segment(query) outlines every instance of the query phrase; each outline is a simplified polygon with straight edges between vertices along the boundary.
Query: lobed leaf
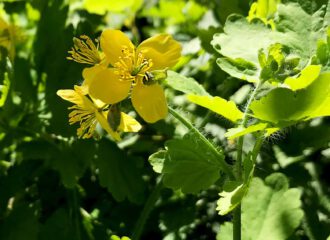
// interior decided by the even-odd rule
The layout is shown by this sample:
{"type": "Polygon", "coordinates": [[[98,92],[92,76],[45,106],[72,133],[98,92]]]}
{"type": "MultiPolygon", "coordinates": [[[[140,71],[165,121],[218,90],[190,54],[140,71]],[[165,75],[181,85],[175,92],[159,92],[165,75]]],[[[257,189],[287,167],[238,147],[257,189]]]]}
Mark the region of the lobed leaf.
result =
{"type": "Polygon", "coordinates": [[[203,86],[198,83],[195,79],[186,77],[173,71],[167,71],[167,77],[165,80],[165,84],[178,91],[188,94],[193,94],[205,96],[209,96],[208,92],[205,90],[203,86]]]}
{"type": "Polygon", "coordinates": [[[221,165],[219,162],[224,159],[224,154],[218,155],[211,151],[208,146],[192,133],[188,133],[181,139],[176,139],[166,142],[167,153],[163,168],[164,180],[164,185],[174,189],[180,189],[185,193],[197,193],[201,190],[207,189],[212,184],[216,182],[220,177],[221,165]]]}
{"type": "MultiPolygon", "coordinates": [[[[289,188],[287,179],[283,174],[275,173],[266,178],[264,181],[259,178],[253,178],[248,193],[242,201],[242,239],[247,240],[251,239],[258,240],[279,240],[288,239],[299,225],[303,217],[303,212],[301,208],[301,202],[300,198],[301,194],[300,190],[296,188],[289,188]]],[[[217,236],[217,240],[230,240],[233,238],[228,233],[233,225],[228,223],[220,227],[220,230],[217,236]]]]}
{"type": "Polygon", "coordinates": [[[203,96],[192,95],[188,95],[188,100],[189,100],[194,103],[203,107],[207,108],[212,111],[234,122],[238,121],[238,120],[242,119],[243,115],[243,112],[241,112],[233,101],[228,101],[224,99],[219,97],[203,96]]]}
{"type": "Polygon", "coordinates": [[[250,107],[255,117],[265,121],[271,122],[280,127],[290,125],[298,121],[302,121],[318,117],[330,115],[330,72],[323,73],[311,84],[307,88],[295,91],[285,88],[277,88],[271,91],[265,96],[258,100],[253,101],[250,107]]]}

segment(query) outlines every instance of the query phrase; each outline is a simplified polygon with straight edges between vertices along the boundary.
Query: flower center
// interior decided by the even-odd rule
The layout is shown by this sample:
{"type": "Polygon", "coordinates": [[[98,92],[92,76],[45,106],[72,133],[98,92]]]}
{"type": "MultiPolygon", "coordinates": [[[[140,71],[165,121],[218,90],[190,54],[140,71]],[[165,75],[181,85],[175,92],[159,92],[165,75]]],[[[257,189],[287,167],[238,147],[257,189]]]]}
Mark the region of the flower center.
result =
{"type": "Polygon", "coordinates": [[[136,82],[139,76],[142,79],[145,75],[147,71],[151,68],[152,64],[152,63],[151,59],[146,59],[142,53],[140,51],[137,55],[134,50],[132,51],[131,51],[126,47],[122,49],[122,56],[119,57],[119,61],[114,65],[116,69],[115,73],[120,76],[120,80],[125,81],[129,81],[136,82]]]}

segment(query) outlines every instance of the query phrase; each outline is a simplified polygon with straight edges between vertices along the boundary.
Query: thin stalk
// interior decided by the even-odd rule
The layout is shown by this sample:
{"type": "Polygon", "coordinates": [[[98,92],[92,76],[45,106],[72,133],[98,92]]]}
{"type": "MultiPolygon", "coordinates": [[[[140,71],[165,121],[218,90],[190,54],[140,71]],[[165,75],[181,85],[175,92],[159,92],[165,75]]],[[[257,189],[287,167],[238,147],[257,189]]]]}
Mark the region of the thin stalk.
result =
{"type": "Polygon", "coordinates": [[[131,239],[134,240],[139,240],[143,231],[143,229],[148,218],[154,206],[160,195],[162,187],[163,187],[162,180],[162,178],[160,178],[157,183],[153,191],[148,198],[146,204],[145,204],[140,216],[136,223],[131,239]]]}
{"type": "Polygon", "coordinates": [[[209,147],[209,148],[215,155],[219,157],[222,170],[228,175],[231,180],[235,179],[235,178],[234,174],[233,174],[229,164],[228,164],[224,161],[222,156],[211,142],[206,139],[204,135],[187,120],[172,108],[170,107],[169,106],[169,111],[173,117],[174,117],[187,127],[190,131],[194,132],[198,137],[205,145],[209,147]]]}
{"type": "MultiPolygon", "coordinates": [[[[236,178],[238,181],[242,181],[242,164],[243,152],[244,136],[242,136],[238,138],[237,149],[237,159],[235,165],[236,178]]],[[[233,240],[241,240],[241,204],[239,204],[235,209],[233,213],[233,240]]],[[[240,125],[240,127],[246,127],[249,118],[248,115],[250,105],[256,96],[260,88],[260,87],[263,83],[263,81],[259,81],[250,96],[247,102],[242,121],[240,125]]],[[[262,142],[259,143],[257,147],[258,149],[253,148],[253,159],[255,159],[259,151],[262,142]]]]}

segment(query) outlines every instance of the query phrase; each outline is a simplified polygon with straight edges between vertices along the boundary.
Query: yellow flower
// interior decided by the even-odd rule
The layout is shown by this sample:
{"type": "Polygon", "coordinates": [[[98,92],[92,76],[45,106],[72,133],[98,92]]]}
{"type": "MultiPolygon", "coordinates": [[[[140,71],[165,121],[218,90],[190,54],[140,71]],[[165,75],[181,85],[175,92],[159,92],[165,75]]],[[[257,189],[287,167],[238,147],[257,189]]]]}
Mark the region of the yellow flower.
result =
{"type": "Polygon", "coordinates": [[[120,111],[118,116],[116,116],[119,120],[117,125],[112,125],[108,123],[111,122],[112,112],[107,108],[107,104],[104,103],[99,100],[94,100],[87,97],[86,87],[74,86],[74,90],[70,89],[61,90],[57,91],[57,95],[63,99],[75,104],[74,106],[68,108],[72,110],[69,115],[69,123],[72,124],[79,122],[80,126],[77,130],[78,137],[83,138],[88,138],[92,137],[95,131],[98,122],[115,140],[120,140],[119,132],[136,132],[140,130],[141,126],[135,119],[128,115],[120,111]]]}
{"type": "Polygon", "coordinates": [[[88,93],[94,98],[108,104],[114,104],[124,100],[131,92],[131,98],[133,106],[139,114],[146,122],[153,123],[167,116],[168,110],[165,96],[162,88],[153,77],[153,72],[161,70],[166,71],[167,68],[172,67],[177,63],[181,55],[181,45],[168,34],[161,34],[150,38],[144,41],[136,48],[127,36],[122,31],[109,29],[102,32],[100,42],[101,48],[106,56],[104,61],[108,64],[98,64],[93,67],[83,70],[84,84],[88,89],[88,93]]]}
{"type": "MultiPolygon", "coordinates": [[[[4,19],[0,17],[0,47],[4,47],[8,52],[8,54],[11,60],[13,60],[15,56],[15,43],[20,41],[21,40],[21,36],[18,28],[15,26],[11,24],[8,24],[4,19]]],[[[0,57],[1,59],[1,55],[0,57]]]]}

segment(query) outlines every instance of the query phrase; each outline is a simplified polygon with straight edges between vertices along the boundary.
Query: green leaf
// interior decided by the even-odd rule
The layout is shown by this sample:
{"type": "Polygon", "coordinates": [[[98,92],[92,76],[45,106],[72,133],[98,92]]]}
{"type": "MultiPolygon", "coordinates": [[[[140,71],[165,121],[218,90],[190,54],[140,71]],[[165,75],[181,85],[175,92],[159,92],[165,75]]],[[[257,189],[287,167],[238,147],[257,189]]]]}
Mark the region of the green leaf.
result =
{"type": "Polygon", "coordinates": [[[250,21],[255,18],[257,18],[262,19],[265,23],[269,23],[269,19],[274,17],[274,13],[275,14],[277,10],[277,5],[282,1],[278,0],[258,0],[258,1],[253,3],[251,6],[249,13],[248,18],[250,21]]]}
{"type": "Polygon", "coordinates": [[[68,213],[63,208],[59,208],[52,214],[42,226],[40,230],[39,236],[40,240],[55,240],[59,239],[64,240],[69,240],[74,239],[75,235],[74,229],[72,225],[72,222],[68,213]]]}
{"type": "Polygon", "coordinates": [[[259,124],[252,125],[246,128],[244,127],[240,127],[228,129],[229,130],[225,133],[225,137],[226,137],[230,140],[234,139],[238,137],[243,136],[247,134],[262,130],[266,129],[268,125],[267,123],[257,123],[259,124]]]}
{"type": "Polygon", "coordinates": [[[95,161],[95,165],[99,170],[99,175],[100,185],[107,188],[109,192],[110,192],[117,201],[122,201],[126,198],[132,202],[139,203],[143,200],[143,194],[144,186],[143,182],[142,177],[139,170],[136,165],[135,160],[127,156],[125,152],[118,148],[115,143],[114,143],[109,140],[103,139],[99,144],[98,155],[95,161]]]}
{"type": "Polygon", "coordinates": [[[156,173],[161,173],[163,168],[164,160],[165,162],[166,154],[167,152],[165,150],[161,150],[157,152],[151,155],[150,155],[148,160],[151,165],[152,165],[153,169],[156,173]]]}
{"type": "Polygon", "coordinates": [[[286,79],[285,78],[284,84],[288,85],[292,90],[296,91],[296,90],[304,88],[308,86],[314,81],[316,80],[320,73],[321,69],[321,65],[309,65],[301,71],[300,75],[296,77],[290,77],[286,79]]]}
{"type": "Polygon", "coordinates": [[[224,190],[219,194],[220,198],[217,202],[217,206],[216,210],[219,211],[220,216],[221,215],[225,215],[232,211],[241,201],[247,190],[247,186],[243,184],[239,184],[238,182],[227,182],[224,186],[224,190]]]}
{"type": "Polygon", "coordinates": [[[125,236],[124,236],[120,238],[119,236],[113,235],[111,236],[111,240],[130,240],[130,238],[129,238],[125,236]]]}
{"type": "MultiPolygon", "coordinates": [[[[216,240],[232,240],[233,238],[233,224],[230,222],[226,222],[226,223],[220,226],[220,230],[217,235],[216,240]]],[[[244,240],[244,235],[243,238],[244,240]]]]}
{"type": "Polygon", "coordinates": [[[194,103],[203,107],[207,108],[212,111],[234,122],[238,121],[238,120],[242,119],[243,115],[243,112],[241,112],[233,101],[228,101],[224,99],[219,97],[203,96],[192,95],[188,95],[188,100],[189,100],[194,103]]]}
{"type": "Polygon", "coordinates": [[[84,0],[83,6],[88,12],[101,15],[105,14],[107,11],[116,12],[121,12],[129,9],[133,9],[133,11],[134,11],[138,10],[141,6],[143,2],[142,0],[128,0],[124,1],[108,0],[100,0],[96,1],[90,0],[84,0]]]}
{"type": "Polygon", "coordinates": [[[26,205],[22,205],[17,207],[16,207],[10,212],[9,216],[2,220],[0,224],[0,239],[13,240],[33,240],[37,239],[38,233],[38,221],[34,213],[34,210],[26,205]]]}
{"type": "Polygon", "coordinates": [[[233,77],[251,82],[256,82],[259,77],[259,72],[258,67],[254,64],[241,58],[232,59],[228,57],[217,58],[217,63],[222,70],[226,72],[233,77]]]}
{"type": "Polygon", "coordinates": [[[231,59],[243,59],[248,62],[257,66],[259,65],[258,57],[258,53],[259,49],[267,49],[270,44],[275,43],[270,37],[272,30],[265,25],[262,21],[256,20],[251,23],[250,24],[245,17],[237,15],[230,15],[227,20],[224,27],[224,33],[219,34],[215,34],[211,43],[216,50],[222,55],[231,59]],[[242,36],[244,40],[244,44],[242,44],[242,36]]]}
{"type": "Polygon", "coordinates": [[[174,189],[180,189],[185,193],[197,193],[201,190],[207,189],[207,188],[218,180],[220,176],[221,166],[220,162],[224,159],[224,155],[220,155],[222,159],[219,159],[219,156],[210,150],[208,146],[192,133],[188,133],[181,139],[176,139],[166,142],[167,153],[163,168],[164,180],[164,185],[174,189]]]}
{"type": "Polygon", "coordinates": [[[281,167],[281,168],[285,168],[290,165],[297,162],[301,161],[305,159],[305,156],[301,155],[299,156],[295,156],[293,157],[289,156],[284,152],[276,145],[275,146],[274,144],[273,149],[275,156],[281,167]]]}
{"type": "Polygon", "coordinates": [[[168,71],[167,73],[167,77],[164,82],[165,82],[165,84],[178,91],[188,94],[194,94],[198,95],[209,96],[208,92],[204,89],[202,85],[199,84],[196,80],[192,78],[188,78],[173,71],[168,71]]]}
{"type": "MultiPolygon", "coordinates": [[[[247,240],[251,239],[258,240],[279,240],[288,239],[299,225],[303,217],[303,212],[301,208],[301,202],[300,198],[301,194],[300,190],[296,188],[289,188],[287,178],[282,174],[276,173],[267,177],[265,181],[263,181],[259,178],[253,178],[248,192],[242,202],[242,240],[247,240]]],[[[230,240],[233,238],[229,234],[230,229],[232,229],[232,224],[226,224],[221,226],[216,240],[230,240]]]]}
{"type": "Polygon", "coordinates": [[[93,158],[95,151],[95,145],[90,141],[78,141],[70,145],[63,147],[58,154],[51,157],[50,162],[51,167],[59,171],[62,181],[65,186],[69,188],[74,188],[79,179],[81,178],[90,164],[93,158]]]}
{"type": "Polygon", "coordinates": [[[272,44],[279,43],[287,47],[301,59],[298,67],[301,69],[307,65],[311,57],[315,56],[317,45],[317,41],[325,36],[324,30],[323,19],[324,9],[321,9],[312,15],[307,14],[297,3],[290,3],[285,5],[280,3],[278,6],[278,16],[274,21],[276,28],[274,31],[265,25],[263,21],[255,19],[250,22],[243,16],[233,15],[228,18],[224,27],[224,33],[219,34],[215,34],[211,43],[216,50],[226,58],[219,58],[217,62],[220,67],[232,76],[252,82],[258,80],[261,70],[259,64],[258,53],[260,49],[267,49],[272,44]],[[258,69],[242,68],[242,58],[250,66],[256,66],[258,69]],[[242,44],[242,36],[244,39],[244,44],[242,44]]]}
{"type": "Polygon", "coordinates": [[[303,216],[303,212],[301,209],[301,202],[300,198],[301,194],[300,190],[296,188],[289,189],[287,179],[283,174],[275,173],[266,178],[265,182],[258,178],[254,178],[251,183],[249,191],[242,203],[243,207],[242,223],[243,225],[243,236],[246,236],[246,239],[252,239],[259,240],[263,239],[272,240],[282,240],[288,238],[300,224],[303,216]]]}
{"type": "Polygon", "coordinates": [[[227,214],[236,208],[241,202],[243,198],[246,194],[249,188],[250,183],[253,177],[254,169],[254,164],[251,159],[252,155],[253,154],[249,153],[244,160],[243,167],[243,183],[242,183],[235,181],[230,181],[226,182],[223,188],[223,191],[219,194],[220,198],[217,202],[217,206],[216,210],[219,211],[220,216],[221,215],[225,215],[227,214]]]}
{"type": "Polygon", "coordinates": [[[330,72],[326,72],[321,74],[313,83],[306,88],[301,90],[295,91],[285,88],[277,88],[271,91],[265,96],[258,100],[253,101],[249,108],[253,111],[254,117],[277,124],[279,127],[293,124],[294,122],[307,120],[312,118],[330,115],[330,72]]]}

